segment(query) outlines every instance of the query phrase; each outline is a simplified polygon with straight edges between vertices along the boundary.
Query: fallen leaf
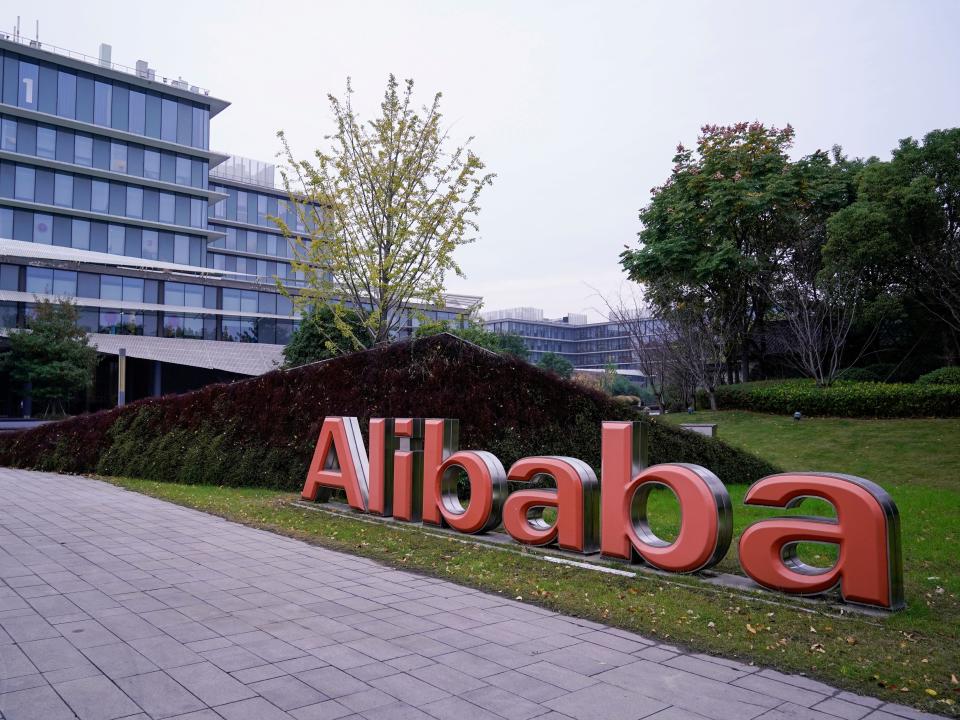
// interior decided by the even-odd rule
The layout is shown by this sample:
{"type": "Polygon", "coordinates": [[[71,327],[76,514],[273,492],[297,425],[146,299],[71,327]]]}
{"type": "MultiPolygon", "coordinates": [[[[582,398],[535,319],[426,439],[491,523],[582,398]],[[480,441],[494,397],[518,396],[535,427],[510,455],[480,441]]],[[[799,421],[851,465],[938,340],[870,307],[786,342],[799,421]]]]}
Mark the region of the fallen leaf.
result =
{"type": "Polygon", "coordinates": [[[747,623],[746,625],[746,629],[752,634],[756,634],[757,630],[750,625],[752,624],[747,623]]]}

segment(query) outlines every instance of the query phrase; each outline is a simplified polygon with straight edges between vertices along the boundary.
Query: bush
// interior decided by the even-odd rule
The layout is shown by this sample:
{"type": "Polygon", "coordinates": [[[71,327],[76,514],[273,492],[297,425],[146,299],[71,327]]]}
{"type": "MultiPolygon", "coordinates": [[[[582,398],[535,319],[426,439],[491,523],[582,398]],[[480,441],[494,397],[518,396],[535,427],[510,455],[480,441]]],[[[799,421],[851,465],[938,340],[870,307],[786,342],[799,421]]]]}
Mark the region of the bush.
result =
{"type": "MultiPolygon", "coordinates": [[[[640,420],[640,412],[615,402],[604,394],[540,370],[522,360],[498,355],[445,334],[344,356],[289,370],[279,370],[242,382],[209,386],[188,394],[139,401],[128,406],[0,437],[0,464],[64,472],[130,476],[160,481],[300,490],[325,415],[357,415],[365,434],[369,417],[454,417],[460,419],[461,447],[490,450],[508,467],[520,457],[532,455],[572,455],[600,470],[600,428],[602,420],[640,420]]],[[[650,421],[652,462],[680,461],[705,465],[727,483],[747,483],[778,470],[773,465],[723,443],[650,421]]]]}
{"type": "Polygon", "coordinates": [[[916,380],[916,383],[922,385],[955,385],[960,386],[960,366],[951,366],[949,367],[943,367],[923,375],[916,380]]]}
{"type": "Polygon", "coordinates": [[[716,394],[720,409],[737,409],[780,414],[792,414],[798,410],[805,415],[852,417],[960,417],[960,386],[897,384],[839,381],[829,388],[819,388],[810,380],[747,383],[719,387],[716,394]]]}
{"type": "Polygon", "coordinates": [[[837,379],[855,382],[881,382],[884,380],[879,377],[876,371],[870,367],[852,367],[842,371],[837,375],[837,379]]]}

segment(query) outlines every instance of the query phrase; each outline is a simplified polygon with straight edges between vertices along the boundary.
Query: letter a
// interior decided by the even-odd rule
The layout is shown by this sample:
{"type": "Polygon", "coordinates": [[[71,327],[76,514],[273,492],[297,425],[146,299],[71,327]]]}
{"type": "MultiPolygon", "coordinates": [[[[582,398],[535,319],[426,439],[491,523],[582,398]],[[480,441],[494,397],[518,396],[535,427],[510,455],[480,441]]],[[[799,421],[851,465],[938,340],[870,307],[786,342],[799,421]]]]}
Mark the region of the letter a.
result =
{"type": "Polygon", "coordinates": [[[795,594],[819,594],[832,589],[839,583],[842,596],[847,601],[893,609],[904,608],[899,513],[892,499],[882,488],[863,478],[845,475],[821,473],[785,473],[762,478],[749,489],[744,499],[744,504],[788,508],[798,506],[805,497],[820,498],[832,504],[836,510],[836,518],[784,517],[758,521],[744,531],[739,541],[739,560],[744,572],[761,586],[795,594]],[[800,542],[830,543],[839,545],[839,556],[835,565],[829,569],[812,567],[799,560],[796,550],[800,542]]]}
{"type": "Polygon", "coordinates": [[[329,493],[325,489],[336,488],[344,490],[350,506],[362,512],[367,510],[369,470],[357,417],[325,417],[302,493],[302,499],[313,501],[319,499],[326,500],[329,493]]]}
{"type": "Polygon", "coordinates": [[[585,554],[597,552],[599,545],[599,486],[594,471],[584,462],[575,458],[550,456],[524,458],[513,464],[508,473],[508,480],[515,482],[530,482],[543,475],[554,479],[557,488],[529,489],[517,490],[508,496],[503,506],[503,524],[509,535],[519,543],[534,545],[544,545],[555,542],[562,549],[585,554]],[[556,520],[552,525],[543,520],[544,508],[556,508],[556,520]]]}

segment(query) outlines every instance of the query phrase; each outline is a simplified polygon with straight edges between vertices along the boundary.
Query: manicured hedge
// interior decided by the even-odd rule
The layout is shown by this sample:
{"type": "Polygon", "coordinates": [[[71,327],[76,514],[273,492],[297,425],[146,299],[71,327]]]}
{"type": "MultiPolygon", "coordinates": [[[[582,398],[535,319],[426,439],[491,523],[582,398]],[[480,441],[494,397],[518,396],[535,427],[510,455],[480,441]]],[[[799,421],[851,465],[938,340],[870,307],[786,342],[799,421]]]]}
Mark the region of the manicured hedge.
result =
{"type": "Polygon", "coordinates": [[[919,377],[916,381],[917,384],[926,385],[953,385],[960,386],[960,366],[949,366],[940,368],[919,377]]]}
{"type": "MultiPolygon", "coordinates": [[[[328,415],[358,415],[365,434],[368,417],[457,417],[461,422],[461,447],[490,450],[507,466],[523,455],[560,454],[581,458],[600,470],[600,421],[641,419],[636,410],[615,402],[602,393],[562,379],[520,360],[497,355],[445,334],[345,356],[317,364],[269,373],[246,381],[210,386],[193,393],[141,401],[122,408],[76,418],[0,438],[0,464],[47,470],[138,477],[162,481],[300,489],[323,418],[328,415]]],[[[679,461],[703,464],[728,483],[748,483],[778,470],[765,461],[720,442],[650,421],[652,462],[679,461]]]]}
{"type": "Polygon", "coordinates": [[[805,415],[852,417],[960,417],[960,385],[928,385],[838,381],[830,387],[820,388],[807,379],[775,382],[760,382],[723,386],[716,391],[717,402],[720,409],[738,409],[780,414],[792,414],[797,411],[805,415]]]}

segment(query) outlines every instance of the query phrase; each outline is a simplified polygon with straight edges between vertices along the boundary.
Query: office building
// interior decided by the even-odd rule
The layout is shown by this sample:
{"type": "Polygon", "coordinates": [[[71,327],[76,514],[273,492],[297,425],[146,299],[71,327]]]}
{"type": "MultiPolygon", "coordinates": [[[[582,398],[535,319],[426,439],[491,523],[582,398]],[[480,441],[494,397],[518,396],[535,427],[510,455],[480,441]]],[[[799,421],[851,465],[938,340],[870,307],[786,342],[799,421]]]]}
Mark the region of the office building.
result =
{"type": "MultiPolygon", "coordinates": [[[[72,298],[78,306],[81,324],[106,362],[101,361],[93,406],[109,406],[116,401],[117,358],[122,348],[128,360],[127,399],[189,389],[211,382],[267,372],[282,361],[281,351],[299,322],[291,300],[276,289],[277,278],[295,293],[303,278],[291,269],[289,243],[269,217],[280,217],[299,232],[305,231],[271,165],[211,150],[210,121],[230,104],[185,81],[164,76],[141,60],[134,69],[112,63],[107,45],[96,59],[19,37],[0,37],[0,330],[24,326],[36,299],[72,298]]],[[[450,295],[445,308],[421,308],[430,319],[455,320],[475,307],[480,298],[450,295]]],[[[10,392],[0,407],[0,415],[10,411],[10,392]]],[[[412,313],[405,332],[417,323],[412,313]]]]}
{"type": "Polygon", "coordinates": [[[547,352],[563,356],[578,370],[600,372],[611,365],[627,377],[639,378],[640,365],[628,331],[624,324],[612,319],[604,322],[589,322],[587,315],[570,313],[558,319],[546,319],[540,308],[520,307],[482,313],[484,328],[492,332],[519,335],[530,353],[529,360],[537,364],[547,352]]]}

